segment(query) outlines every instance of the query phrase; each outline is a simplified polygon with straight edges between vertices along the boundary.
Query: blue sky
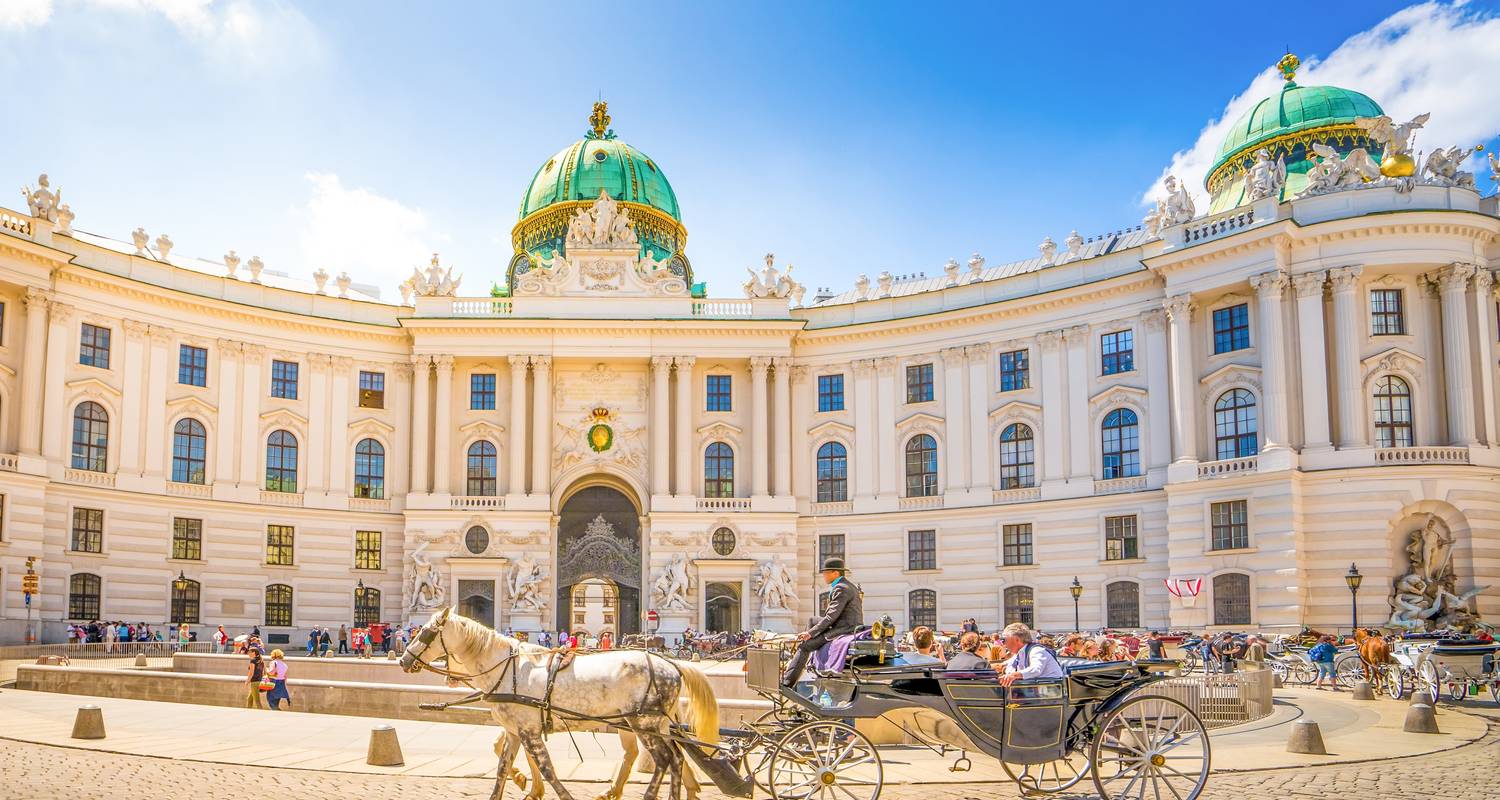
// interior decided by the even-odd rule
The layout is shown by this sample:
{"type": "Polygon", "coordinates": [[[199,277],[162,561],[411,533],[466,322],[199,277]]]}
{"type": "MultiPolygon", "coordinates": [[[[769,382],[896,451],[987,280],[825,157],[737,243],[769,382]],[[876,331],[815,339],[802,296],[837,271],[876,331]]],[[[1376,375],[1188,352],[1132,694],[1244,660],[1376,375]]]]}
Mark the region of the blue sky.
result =
{"type": "Polygon", "coordinates": [[[77,228],[126,240],[134,227],[171,235],[180,254],[216,257],[231,248],[302,278],[320,266],[378,284],[393,299],[395,284],[434,250],[465,275],[464,293],[479,294],[503,274],[520,196],[538,165],[584,132],[591,103],[602,91],[618,134],[660,163],[678,192],[696,273],[716,296],[737,294],[745,269],[771,250],[808,285],[848,288],[858,273],[938,273],[944,261],[981,251],[993,264],[1028,257],[1045,234],[1059,241],[1075,228],[1086,236],[1139,223],[1145,197],[1168,167],[1201,181],[1202,155],[1218,138],[1204,127],[1275,88],[1271,67],[1288,45],[1311,64],[1306,77],[1366,91],[1395,117],[1433,111],[1426,146],[1491,142],[1499,129],[1500,27],[1494,4],[1417,6],[1380,2],[1332,4],[1300,21],[1268,19],[1260,36],[1255,19],[1197,3],[1138,5],[985,4],[912,14],[910,4],[501,4],[291,3],[212,0],[0,0],[0,80],[27,93],[9,106],[4,177],[19,187],[45,169],[77,214],[77,228]]]}

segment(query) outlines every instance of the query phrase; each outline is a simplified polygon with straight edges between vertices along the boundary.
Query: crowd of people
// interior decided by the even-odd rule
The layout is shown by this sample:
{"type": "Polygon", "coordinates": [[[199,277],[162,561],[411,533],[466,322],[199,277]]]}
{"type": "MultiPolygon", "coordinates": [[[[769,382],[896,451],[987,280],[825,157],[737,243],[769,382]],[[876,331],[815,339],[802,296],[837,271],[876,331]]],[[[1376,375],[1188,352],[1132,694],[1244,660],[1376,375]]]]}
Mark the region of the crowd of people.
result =
{"type": "MultiPolygon", "coordinates": [[[[942,636],[923,625],[912,630],[909,638],[911,651],[903,653],[903,660],[910,664],[942,663],[952,669],[955,659],[966,665],[972,665],[976,660],[987,665],[1008,661],[1016,654],[1007,644],[1005,632],[983,634],[973,620],[965,620],[962,634],[952,638],[942,636]]],[[[1160,632],[1152,630],[1143,638],[1129,632],[1118,636],[1075,633],[1058,636],[1033,632],[1033,641],[1058,657],[1094,661],[1127,661],[1139,658],[1160,659],[1165,657],[1165,645],[1160,632]]]]}
{"type": "Polygon", "coordinates": [[[94,621],[67,625],[68,644],[103,644],[105,652],[124,651],[120,644],[129,642],[144,643],[148,642],[184,644],[197,641],[196,633],[191,631],[187,625],[163,625],[155,628],[144,622],[134,624],[122,621],[94,621]]]}

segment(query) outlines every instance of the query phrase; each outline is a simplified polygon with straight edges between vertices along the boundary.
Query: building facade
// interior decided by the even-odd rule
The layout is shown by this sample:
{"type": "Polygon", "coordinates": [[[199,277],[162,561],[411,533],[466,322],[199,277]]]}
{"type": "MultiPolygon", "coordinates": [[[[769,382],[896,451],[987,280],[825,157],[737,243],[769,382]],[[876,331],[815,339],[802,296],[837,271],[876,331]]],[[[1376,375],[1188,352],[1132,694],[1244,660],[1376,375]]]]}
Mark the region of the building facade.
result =
{"type": "Polygon", "coordinates": [[[419,619],[446,603],[499,628],[585,631],[799,629],[819,606],[818,562],[842,555],[864,590],[867,616],[953,629],[970,616],[988,630],[1015,619],[1049,629],[1084,628],[1348,628],[1351,563],[1365,578],[1355,602],[1361,623],[1376,624],[1433,591],[1396,582],[1419,571],[1458,594],[1433,613],[1454,622],[1500,614],[1498,594],[1470,590],[1500,580],[1500,409],[1494,271],[1500,260],[1500,215],[1454,162],[1399,174],[1411,133],[1371,127],[1379,106],[1345,89],[1288,86],[1242,120],[1208,178],[1212,213],[1200,216],[1177,185],[1140,228],[1041,245],[1040,256],[994,267],[977,255],[931,279],[859,278],[851,292],[811,297],[768,259],[733,299],[708,298],[693,277],[678,200],[655,161],[614,137],[601,103],[587,135],[543,164],[524,197],[504,289],[473,297],[437,261],[404,284],[402,303],[382,303],[319,271],[307,286],[266,271],[258,258],[188,259],[138,229],[128,243],[82,232],[46,184],[27,190],[30,209],[0,211],[0,641],[61,640],[66,622],[107,619],[260,629],[293,640],[312,625],[419,619]],[[28,570],[40,591],[22,593],[28,570]]]}

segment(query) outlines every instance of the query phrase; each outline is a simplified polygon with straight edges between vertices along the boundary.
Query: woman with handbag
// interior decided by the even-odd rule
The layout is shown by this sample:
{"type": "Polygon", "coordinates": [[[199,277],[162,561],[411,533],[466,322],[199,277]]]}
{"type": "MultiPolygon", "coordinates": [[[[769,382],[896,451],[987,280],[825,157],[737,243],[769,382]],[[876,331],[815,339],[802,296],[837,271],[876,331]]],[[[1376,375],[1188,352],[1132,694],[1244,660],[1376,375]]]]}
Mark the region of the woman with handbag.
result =
{"type": "Polygon", "coordinates": [[[284,652],[280,649],[274,649],[271,653],[271,662],[266,666],[267,677],[271,682],[273,687],[266,695],[271,710],[280,710],[280,702],[285,701],[289,710],[292,706],[286,684],[288,666],[284,659],[284,652]]]}
{"type": "Polygon", "coordinates": [[[248,691],[245,706],[247,708],[264,709],[265,707],[261,699],[261,691],[267,691],[272,687],[265,677],[264,661],[259,651],[251,649],[247,676],[247,683],[248,691]]]}

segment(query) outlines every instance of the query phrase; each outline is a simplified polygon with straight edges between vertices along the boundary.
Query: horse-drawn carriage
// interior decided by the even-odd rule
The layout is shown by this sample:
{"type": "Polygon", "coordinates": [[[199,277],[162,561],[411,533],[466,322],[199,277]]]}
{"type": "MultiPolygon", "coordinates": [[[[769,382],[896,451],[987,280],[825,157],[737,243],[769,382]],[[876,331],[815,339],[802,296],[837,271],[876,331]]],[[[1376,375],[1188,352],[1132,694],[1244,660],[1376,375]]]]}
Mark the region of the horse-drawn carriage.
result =
{"type": "Polygon", "coordinates": [[[1491,700],[1500,705],[1500,643],[1471,638],[1456,638],[1445,635],[1414,634],[1405,636],[1396,643],[1391,654],[1404,685],[1429,696],[1434,703],[1446,692],[1449,699],[1457,702],[1469,696],[1477,696],[1482,688],[1488,688],[1491,700]]]}

